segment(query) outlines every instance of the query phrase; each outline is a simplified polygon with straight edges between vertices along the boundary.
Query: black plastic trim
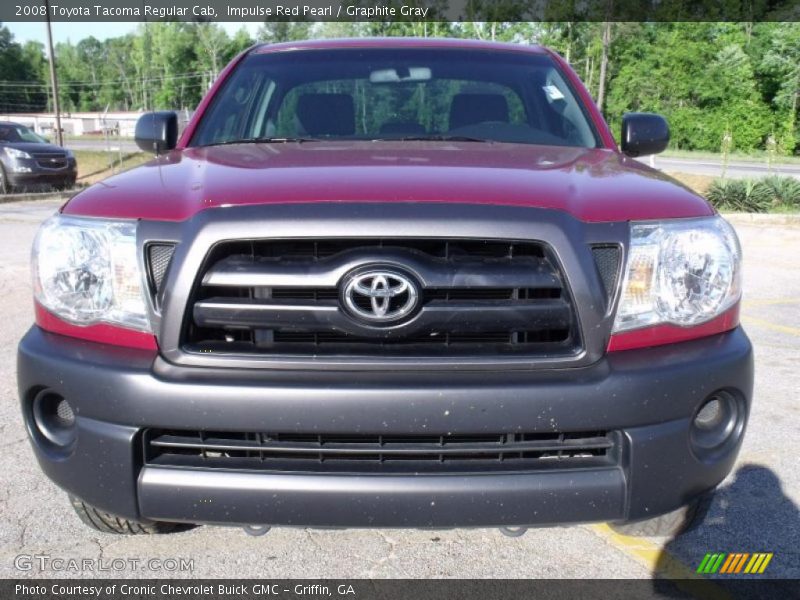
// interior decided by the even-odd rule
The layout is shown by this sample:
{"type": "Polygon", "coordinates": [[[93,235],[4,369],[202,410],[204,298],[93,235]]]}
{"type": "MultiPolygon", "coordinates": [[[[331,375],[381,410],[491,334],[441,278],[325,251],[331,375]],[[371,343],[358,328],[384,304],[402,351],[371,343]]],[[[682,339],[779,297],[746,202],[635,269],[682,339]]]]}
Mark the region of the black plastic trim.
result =
{"type": "Polygon", "coordinates": [[[174,239],[181,242],[176,248],[166,280],[161,315],[154,314],[157,335],[164,359],[176,365],[247,369],[304,370],[428,370],[455,369],[473,370],[526,369],[586,366],[599,360],[605,352],[612,325],[611,312],[591,251],[592,244],[616,244],[623,248],[622,262],[629,235],[628,223],[584,223],[561,211],[526,207],[402,202],[376,203],[320,203],[270,206],[268,212],[261,206],[247,206],[203,211],[190,220],[180,223],[141,221],[139,229],[139,242],[174,239]],[[581,348],[573,352],[551,356],[504,355],[500,356],[379,356],[366,354],[362,356],[254,355],[232,353],[220,356],[189,352],[180,346],[183,332],[190,316],[189,300],[201,283],[199,279],[211,247],[221,242],[254,239],[313,239],[352,238],[373,239],[383,237],[388,230],[397,239],[441,238],[515,241],[543,243],[549,247],[565,280],[563,284],[576,309],[581,348]],[[446,236],[442,236],[442,223],[448,223],[446,236]]]}

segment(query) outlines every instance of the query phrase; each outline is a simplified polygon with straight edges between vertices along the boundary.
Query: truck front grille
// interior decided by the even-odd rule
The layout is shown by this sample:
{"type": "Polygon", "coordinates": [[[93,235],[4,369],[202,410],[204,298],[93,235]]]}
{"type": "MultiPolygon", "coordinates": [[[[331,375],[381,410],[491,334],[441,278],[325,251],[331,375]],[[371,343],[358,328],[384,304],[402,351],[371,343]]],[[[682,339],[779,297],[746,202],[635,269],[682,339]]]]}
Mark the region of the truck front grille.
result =
{"type": "Polygon", "coordinates": [[[347,435],[182,431],[149,429],[144,434],[145,465],[240,470],[328,472],[405,473],[409,472],[526,471],[553,468],[578,468],[608,464],[614,460],[615,436],[609,432],[495,433],[460,435],[378,435],[356,434],[347,435]]]}
{"type": "MultiPolygon", "coordinates": [[[[563,276],[547,245],[536,242],[428,239],[324,240],[242,241],[219,243],[209,252],[189,303],[182,344],[184,351],[204,354],[368,356],[379,346],[382,355],[437,356],[520,354],[539,356],[565,356],[575,352],[580,342],[572,301],[563,276]],[[354,269],[388,267],[402,270],[420,283],[416,311],[404,320],[386,325],[360,322],[344,308],[343,282],[354,269]]],[[[369,309],[369,299],[360,298],[363,305],[369,309]]]]}

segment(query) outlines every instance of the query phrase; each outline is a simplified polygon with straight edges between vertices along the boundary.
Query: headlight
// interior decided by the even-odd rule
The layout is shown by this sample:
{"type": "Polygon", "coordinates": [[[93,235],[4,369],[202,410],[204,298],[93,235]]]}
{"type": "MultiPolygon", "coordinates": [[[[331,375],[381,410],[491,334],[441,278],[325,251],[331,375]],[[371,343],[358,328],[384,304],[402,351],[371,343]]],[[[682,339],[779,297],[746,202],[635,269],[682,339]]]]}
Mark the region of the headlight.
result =
{"type": "Polygon", "coordinates": [[[7,155],[12,158],[19,159],[28,159],[32,158],[30,154],[24,151],[20,150],[10,147],[5,147],[4,150],[7,155]]]}
{"type": "Polygon", "coordinates": [[[108,323],[147,332],[151,330],[146,308],[143,280],[139,267],[136,245],[136,222],[80,218],[57,215],[46,221],[40,228],[34,242],[32,259],[35,296],[39,303],[60,318],[77,325],[108,323]]]}
{"type": "Polygon", "coordinates": [[[72,150],[68,149],[64,149],[66,157],[69,158],[74,158],[74,154],[72,150]]]}
{"type": "Polygon", "coordinates": [[[741,296],[741,250],[735,233],[728,223],[720,217],[662,222],[640,222],[631,224],[631,238],[621,296],[614,326],[614,333],[660,324],[671,324],[687,327],[704,323],[718,316],[737,303],[741,296]]]}

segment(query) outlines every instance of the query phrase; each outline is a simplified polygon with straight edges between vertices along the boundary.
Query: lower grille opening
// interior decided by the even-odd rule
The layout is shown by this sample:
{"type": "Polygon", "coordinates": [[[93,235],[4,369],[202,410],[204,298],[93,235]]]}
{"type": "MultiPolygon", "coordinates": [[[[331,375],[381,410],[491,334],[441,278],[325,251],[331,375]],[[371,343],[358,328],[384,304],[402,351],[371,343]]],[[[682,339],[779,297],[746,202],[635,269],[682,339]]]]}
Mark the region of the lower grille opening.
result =
{"type": "Polygon", "coordinates": [[[305,472],[428,473],[462,472],[527,471],[544,469],[587,468],[612,463],[616,444],[615,435],[601,431],[561,433],[513,433],[450,435],[293,434],[283,433],[215,432],[172,430],[146,430],[144,438],[145,463],[151,465],[211,469],[305,472]]]}

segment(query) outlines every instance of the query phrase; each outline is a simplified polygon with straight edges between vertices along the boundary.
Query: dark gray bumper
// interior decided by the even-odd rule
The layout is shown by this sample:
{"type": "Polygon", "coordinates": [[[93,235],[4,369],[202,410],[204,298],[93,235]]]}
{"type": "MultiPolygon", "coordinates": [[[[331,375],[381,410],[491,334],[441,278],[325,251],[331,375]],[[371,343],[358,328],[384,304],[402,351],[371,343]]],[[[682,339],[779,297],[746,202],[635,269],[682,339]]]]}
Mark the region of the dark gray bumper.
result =
{"type": "Polygon", "coordinates": [[[710,392],[723,388],[736,392],[749,410],[753,378],[751,345],[742,330],[682,344],[611,354],[589,367],[538,371],[405,373],[250,370],[174,367],[149,352],[110,347],[50,334],[33,327],[20,344],[18,369],[20,391],[27,420],[32,391],[51,387],[70,401],[77,414],[77,442],[68,454],[54,452],[32,435],[34,449],[44,472],[62,488],[96,506],[127,517],[177,521],[313,526],[436,527],[546,524],[647,518],[672,510],[719,483],[732,468],[741,440],[712,460],[698,460],[689,447],[691,417],[710,392]],[[475,433],[490,431],[569,431],[602,430],[621,432],[619,460],[614,466],[541,472],[435,475],[365,475],[238,472],[142,466],[139,432],[145,428],[245,431],[428,433],[432,431],[475,433]]]}
{"type": "Polygon", "coordinates": [[[31,171],[22,173],[16,172],[9,168],[6,169],[6,175],[10,184],[15,186],[19,186],[41,184],[59,184],[76,181],[77,175],[77,166],[73,159],[66,167],[55,169],[46,169],[39,166],[35,160],[27,160],[21,161],[23,165],[31,169],[31,171]]]}
{"type": "Polygon", "coordinates": [[[624,510],[625,475],[619,468],[597,469],[580,473],[558,472],[535,474],[487,474],[464,476],[376,476],[280,474],[256,474],[229,472],[200,472],[169,468],[145,467],[139,480],[141,511],[151,519],[244,523],[312,526],[369,527],[453,527],[532,524],[542,522],[571,522],[618,519],[624,510]]]}

